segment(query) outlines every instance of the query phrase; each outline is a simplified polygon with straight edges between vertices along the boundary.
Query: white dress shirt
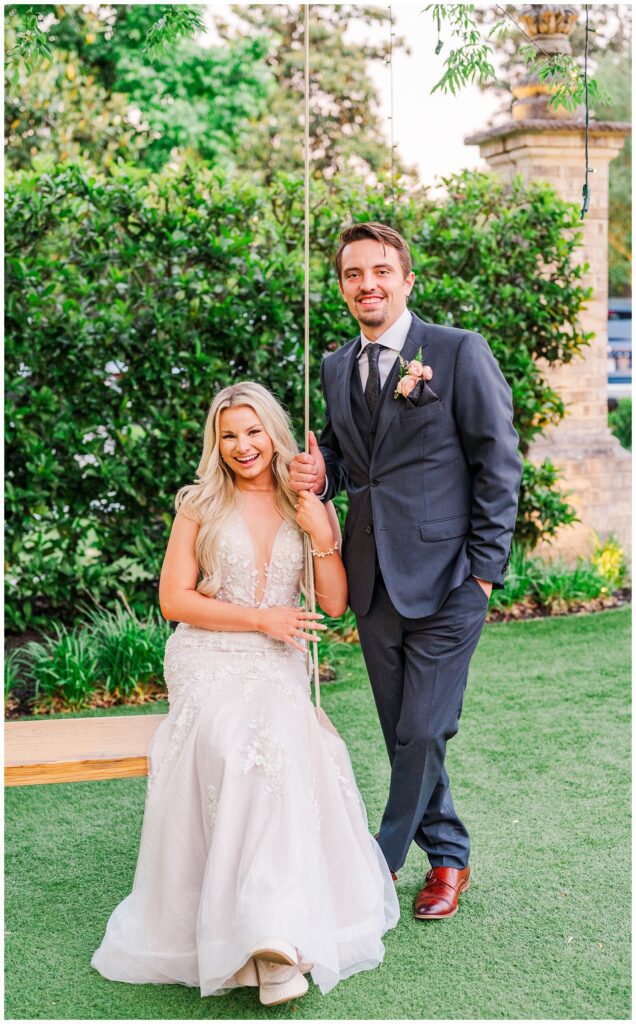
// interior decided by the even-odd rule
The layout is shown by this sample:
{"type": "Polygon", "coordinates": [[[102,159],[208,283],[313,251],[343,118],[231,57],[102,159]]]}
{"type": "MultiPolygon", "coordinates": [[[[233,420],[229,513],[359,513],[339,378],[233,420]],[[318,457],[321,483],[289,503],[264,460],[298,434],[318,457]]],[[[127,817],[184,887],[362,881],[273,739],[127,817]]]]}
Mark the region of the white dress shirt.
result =
{"type": "Polygon", "coordinates": [[[370,341],[361,330],[361,348],[357,357],[357,361],[363,393],[367,383],[369,368],[367,346],[376,343],[385,346],[385,350],[381,352],[379,362],[380,388],[382,388],[397,358],[403,347],[412,323],[412,316],[407,307],[395,322],[374,342],[370,341]]]}

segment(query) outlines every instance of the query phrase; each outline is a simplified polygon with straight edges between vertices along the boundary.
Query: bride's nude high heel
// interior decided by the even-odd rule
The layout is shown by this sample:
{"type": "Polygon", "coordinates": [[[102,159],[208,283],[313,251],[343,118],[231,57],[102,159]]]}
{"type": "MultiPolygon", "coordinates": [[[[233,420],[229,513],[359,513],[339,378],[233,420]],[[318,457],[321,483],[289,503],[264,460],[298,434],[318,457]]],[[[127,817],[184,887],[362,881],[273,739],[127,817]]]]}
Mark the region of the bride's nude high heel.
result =
{"type": "Polygon", "coordinates": [[[254,959],[259,982],[259,995],[260,1001],[263,1005],[272,1006],[281,1004],[302,996],[308,991],[308,982],[297,966],[276,963],[258,958],[254,959]]]}
{"type": "Polygon", "coordinates": [[[278,940],[267,939],[252,954],[259,982],[259,997],[262,1004],[270,1006],[281,1004],[304,995],[308,990],[308,982],[300,970],[298,955],[294,947],[278,940]]]}

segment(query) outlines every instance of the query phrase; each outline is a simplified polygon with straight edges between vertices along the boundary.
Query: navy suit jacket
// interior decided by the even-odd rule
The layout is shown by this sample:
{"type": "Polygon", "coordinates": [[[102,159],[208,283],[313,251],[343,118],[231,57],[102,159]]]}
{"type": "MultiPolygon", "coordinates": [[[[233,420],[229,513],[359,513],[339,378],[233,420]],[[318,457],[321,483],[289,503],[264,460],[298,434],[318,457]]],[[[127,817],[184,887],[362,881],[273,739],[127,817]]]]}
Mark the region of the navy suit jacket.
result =
{"type": "Polygon", "coordinates": [[[398,359],[382,391],[372,444],[352,414],[351,381],[360,347],[359,336],[323,360],[320,374],[327,405],[327,420],[319,442],[326,463],[329,485],[325,501],[346,487],[350,504],[343,535],[343,559],[347,572],[351,607],[357,615],[367,614],[376,576],[376,555],[389,596],[400,614],[413,619],[437,612],[450,592],[471,574],[502,586],[515,524],[522,463],[518,450],[518,435],[513,425],[511,391],[486,341],[478,333],[426,323],[414,315],[401,357],[412,360],[422,348],[422,360],[434,373],[417,404],[393,394],[400,373],[398,359]]]}

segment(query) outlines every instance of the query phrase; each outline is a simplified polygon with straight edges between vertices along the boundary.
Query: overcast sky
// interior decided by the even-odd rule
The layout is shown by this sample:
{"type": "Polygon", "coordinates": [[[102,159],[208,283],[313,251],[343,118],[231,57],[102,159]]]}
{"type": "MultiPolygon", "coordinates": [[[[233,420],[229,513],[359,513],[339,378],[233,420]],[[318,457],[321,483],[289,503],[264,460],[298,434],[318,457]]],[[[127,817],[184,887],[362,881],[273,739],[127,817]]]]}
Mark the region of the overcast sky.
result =
{"type": "MultiPolygon", "coordinates": [[[[431,15],[422,12],[427,0],[417,0],[413,3],[392,5],[395,33],[407,39],[411,52],[410,57],[397,50],[393,57],[394,137],[403,160],[418,169],[421,182],[430,186],[438,178],[456,171],[481,164],[478,147],[465,147],[462,138],[484,126],[492,113],[498,108],[500,101],[474,87],[466,88],[457,97],[439,92],[431,95],[431,89],[441,76],[445,57],[452,48],[451,38],[446,38],[445,45],[439,57],[434,54],[437,37],[431,15]]],[[[379,65],[370,69],[380,95],[387,139],[390,131],[390,81],[388,68],[379,65]]],[[[228,4],[207,4],[209,10],[229,15],[228,4]]],[[[388,12],[389,4],[376,5],[388,12]]],[[[388,21],[384,32],[388,40],[388,21]]],[[[361,25],[360,35],[368,31],[361,25]]]]}
{"type": "MultiPolygon", "coordinates": [[[[468,87],[456,96],[439,92],[431,94],[431,90],[442,75],[445,57],[452,48],[452,42],[442,27],[442,34],[445,44],[439,56],[434,55],[437,33],[430,13],[421,13],[426,3],[422,0],[412,4],[392,5],[395,33],[407,39],[411,52],[409,57],[399,50],[393,54],[394,139],[404,160],[418,168],[422,184],[432,184],[436,178],[469,167],[481,165],[478,147],[462,144],[465,136],[485,126],[489,117],[499,108],[501,101],[475,87],[468,87]]],[[[383,114],[388,119],[390,111],[389,69],[377,67],[371,71],[381,96],[383,114]]],[[[389,5],[377,5],[388,9],[389,5]]]]}

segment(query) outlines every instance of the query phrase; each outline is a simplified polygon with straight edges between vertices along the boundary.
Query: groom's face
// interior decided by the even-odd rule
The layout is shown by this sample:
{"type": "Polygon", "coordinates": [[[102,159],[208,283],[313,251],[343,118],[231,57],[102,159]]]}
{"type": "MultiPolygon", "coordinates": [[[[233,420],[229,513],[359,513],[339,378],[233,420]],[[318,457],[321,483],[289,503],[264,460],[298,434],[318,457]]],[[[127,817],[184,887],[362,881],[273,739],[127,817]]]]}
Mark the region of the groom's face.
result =
{"type": "Polygon", "coordinates": [[[341,274],[339,285],[350,312],[363,328],[366,336],[374,340],[390,327],[404,312],[415,278],[412,272],[405,276],[396,249],[373,239],[361,239],[348,244],[342,251],[341,274]]]}

